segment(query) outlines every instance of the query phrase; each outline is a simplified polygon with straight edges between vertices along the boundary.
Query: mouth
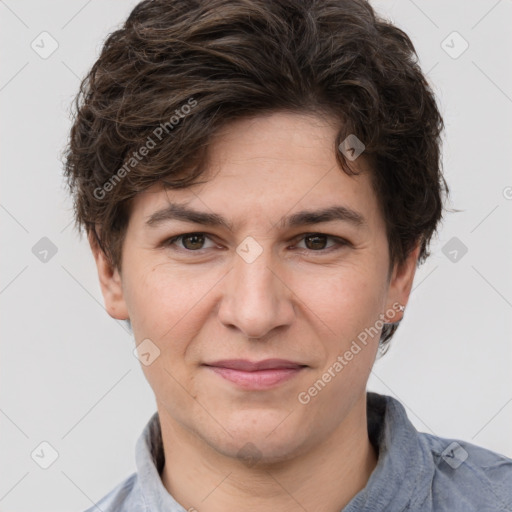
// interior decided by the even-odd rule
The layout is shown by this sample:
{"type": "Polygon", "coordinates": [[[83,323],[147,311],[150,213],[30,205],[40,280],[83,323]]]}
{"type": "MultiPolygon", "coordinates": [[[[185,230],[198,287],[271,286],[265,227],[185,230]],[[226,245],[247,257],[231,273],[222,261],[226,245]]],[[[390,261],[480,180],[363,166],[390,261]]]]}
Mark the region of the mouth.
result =
{"type": "Polygon", "coordinates": [[[307,367],[306,365],[287,360],[279,359],[268,359],[263,361],[253,362],[246,360],[223,360],[203,365],[217,375],[244,389],[259,390],[267,389],[289,380],[297,375],[307,367]]]}

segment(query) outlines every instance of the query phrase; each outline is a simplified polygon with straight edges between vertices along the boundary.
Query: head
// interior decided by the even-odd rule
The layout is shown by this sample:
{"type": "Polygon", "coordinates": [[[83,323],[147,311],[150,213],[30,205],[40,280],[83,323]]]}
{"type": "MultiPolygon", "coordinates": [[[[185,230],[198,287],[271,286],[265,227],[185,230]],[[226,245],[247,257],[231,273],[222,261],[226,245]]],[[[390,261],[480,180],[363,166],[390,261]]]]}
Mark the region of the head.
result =
{"type": "MultiPolygon", "coordinates": [[[[223,446],[227,454],[250,436],[251,422],[264,428],[280,422],[286,400],[291,405],[347,351],[354,353],[323,391],[303,409],[336,403],[349,386],[352,392],[334,409],[333,424],[344,415],[364,390],[377,351],[386,347],[401,320],[416,268],[429,254],[429,244],[442,217],[443,194],[449,191],[441,172],[440,139],[443,123],[432,92],[417,63],[414,47],[406,34],[375,14],[368,2],[361,0],[155,0],[138,3],[121,29],[111,34],[81,87],[66,158],[66,175],[74,197],[77,225],[87,233],[97,264],[107,310],[114,318],[130,320],[136,343],[149,339],[156,359],[143,368],[161,406],[182,425],[208,433],[218,446],[224,430],[240,433],[236,443],[223,446]],[[204,365],[215,360],[285,358],[305,365],[300,377],[266,393],[249,395],[215,380],[204,365]],[[210,405],[224,425],[212,428],[210,417],[191,398],[210,405]],[[362,344],[360,334],[366,330],[373,332],[362,344]]],[[[297,415],[305,439],[314,429],[315,414],[304,412],[297,415]]],[[[274,436],[276,450],[288,438],[284,428],[282,438],[274,436]]]]}

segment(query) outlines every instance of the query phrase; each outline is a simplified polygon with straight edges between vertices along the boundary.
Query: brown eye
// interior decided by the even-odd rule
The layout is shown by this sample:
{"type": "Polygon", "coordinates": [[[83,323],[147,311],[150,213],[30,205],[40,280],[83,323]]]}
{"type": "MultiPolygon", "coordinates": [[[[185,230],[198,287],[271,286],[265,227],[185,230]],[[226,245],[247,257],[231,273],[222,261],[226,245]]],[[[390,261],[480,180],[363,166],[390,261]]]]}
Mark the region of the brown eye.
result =
{"type": "Polygon", "coordinates": [[[321,254],[325,254],[351,245],[347,240],[331,235],[320,233],[309,233],[303,235],[296,247],[297,248],[312,252],[317,252],[321,254]]]}
{"type": "Polygon", "coordinates": [[[313,234],[315,235],[309,235],[304,238],[306,247],[311,250],[320,250],[325,249],[327,242],[328,236],[324,235],[313,234]]]}
{"type": "Polygon", "coordinates": [[[183,254],[197,252],[199,256],[204,251],[211,249],[218,248],[215,243],[208,234],[201,232],[193,232],[191,233],[184,233],[170,238],[162,242],[162,246],[174,250],[179,251],[183,254]]]}
{"type": "Polygon", "coordinates": [[[196,250],[201,249],[204,244],[205,240],[204,234],[198,233],[193,233],[191,234],[183,235],[181,236],[183,247],[188,250],[196,250]]]}

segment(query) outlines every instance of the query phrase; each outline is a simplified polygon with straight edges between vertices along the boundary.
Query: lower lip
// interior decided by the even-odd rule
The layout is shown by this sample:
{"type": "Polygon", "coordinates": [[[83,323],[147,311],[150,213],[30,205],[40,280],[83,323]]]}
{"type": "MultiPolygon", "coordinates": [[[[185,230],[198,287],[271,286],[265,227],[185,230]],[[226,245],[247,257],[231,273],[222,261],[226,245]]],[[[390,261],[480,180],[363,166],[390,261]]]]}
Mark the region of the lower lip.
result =
{"type": "Polygon", "coordinates": [[[245,389],[252,389],[256,390],[267,389],[290,379],[298,374],[298,373],[306,367],[259,370],[250,372],[220,367],[206,366],[225,379],[232,382],[245,389]]]}

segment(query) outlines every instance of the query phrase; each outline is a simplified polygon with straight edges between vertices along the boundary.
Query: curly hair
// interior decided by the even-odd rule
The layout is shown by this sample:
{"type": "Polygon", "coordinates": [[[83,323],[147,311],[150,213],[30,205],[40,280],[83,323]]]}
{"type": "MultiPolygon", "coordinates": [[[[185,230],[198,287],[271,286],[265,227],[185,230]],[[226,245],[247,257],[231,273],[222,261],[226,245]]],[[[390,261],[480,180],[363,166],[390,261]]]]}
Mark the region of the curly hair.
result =
{"type": "MultiPolygon", "coordinates": [[[[348,174],[355,173],[338,145],[351,133],[365,144],[365,155],[372,161],[371,181],[385,221],[391,266],[402,263],[414,247],[420,243],[419,265],[429,256],[429,244],[443,213],[443,193],[450,193],[442,174],[440,152],[443,123],[433,92],[419,66],[417,53],[409,37],[400,29],[377,15],[366,0],[143,0],[133,10],[122,27],[108,36],[98,59],[82,82],[76,99],[73,124],[65,154],[65,176],[73,197],[76,227],[92,235],[113,266],[121,269],[121,250],[129,216],[131,198],[158,182],[169,188],[183,188],[197,182],[204,170],[206,151],[214,133],[232,120],[279,111],[306,112],[333,117],[339,122],[339,132],[332,148],[341,169],[348,174]]],[[[386,323],[380,336],[381,349],[386,345],[399,325],[386,323]]]]}

